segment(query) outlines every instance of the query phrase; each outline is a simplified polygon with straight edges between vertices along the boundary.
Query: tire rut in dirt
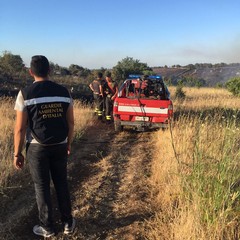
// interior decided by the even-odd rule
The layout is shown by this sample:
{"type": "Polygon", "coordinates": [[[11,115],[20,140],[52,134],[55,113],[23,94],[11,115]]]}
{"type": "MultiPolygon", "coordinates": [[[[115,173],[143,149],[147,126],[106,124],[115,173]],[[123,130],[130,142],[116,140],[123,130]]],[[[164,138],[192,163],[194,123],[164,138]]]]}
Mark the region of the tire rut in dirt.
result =
{"type": "Polygon", "coordinates": [[[149,133],[140,134],[129,132],[125,132],[118,134],[112,134],[113,137],[100,160],[94,164],[95,171],[92,171],[93,174],[82,184],[82,193],[78,208],[82,226],[85,226],[80,230],[85,238],[90,237],[94,239],[110,239],[113,237],[117,238],[125,236],[129,238],[134,236],[134,239],[141,239],[141,233],[140,229],[143,221],[151,216],[147,201],[147,189],[145,180],[148,170],[149,154],[147,150],[147,143],[149,139],[149,133]]]}

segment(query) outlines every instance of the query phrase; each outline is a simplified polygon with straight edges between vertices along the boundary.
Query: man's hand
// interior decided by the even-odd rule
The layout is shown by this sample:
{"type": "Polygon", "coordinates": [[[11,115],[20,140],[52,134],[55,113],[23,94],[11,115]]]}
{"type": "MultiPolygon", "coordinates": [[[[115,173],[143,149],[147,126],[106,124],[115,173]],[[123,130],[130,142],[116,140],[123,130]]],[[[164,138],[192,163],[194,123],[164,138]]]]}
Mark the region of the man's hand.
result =
{"type": "Polygon", "coordinates": [[[67,155],[70,155],[71,151],[71,144],[67,144],[67,155]]]}
{"type": "Polygon", "coordinates": [[[19,155],[15,155],[14,158],[14,163],[13,163],[15,168],[18,169],[18,170],[23,168],[24,164],[24,156],[21,154],[17,154],[19,155]]]}

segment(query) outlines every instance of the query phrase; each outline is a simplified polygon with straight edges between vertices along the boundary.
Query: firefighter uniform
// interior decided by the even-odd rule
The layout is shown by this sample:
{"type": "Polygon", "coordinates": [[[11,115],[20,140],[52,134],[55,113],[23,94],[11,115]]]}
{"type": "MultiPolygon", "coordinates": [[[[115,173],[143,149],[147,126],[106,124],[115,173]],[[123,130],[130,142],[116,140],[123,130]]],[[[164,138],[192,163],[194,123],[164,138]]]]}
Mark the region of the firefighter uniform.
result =
{"type": "Polygon", "coordinates": [[[102,117],[103,113],[103,97],[101,92],[102,82],[101,80],[94,80],[89,86],[91,89],[93,93],[94,102],[95,108],[95,113],[99,116],[97,117],[102,117]]]}
{"type": "Polygon", "coordinates": [[[106,81],[104,85],[103,86],[103,90],[105,98],[105,116],[107,121],[111,121],[112,120],[112,116],[113,106],[114,99],[116,96],[118,90],[117,85],[114,81],[106,81]]]}

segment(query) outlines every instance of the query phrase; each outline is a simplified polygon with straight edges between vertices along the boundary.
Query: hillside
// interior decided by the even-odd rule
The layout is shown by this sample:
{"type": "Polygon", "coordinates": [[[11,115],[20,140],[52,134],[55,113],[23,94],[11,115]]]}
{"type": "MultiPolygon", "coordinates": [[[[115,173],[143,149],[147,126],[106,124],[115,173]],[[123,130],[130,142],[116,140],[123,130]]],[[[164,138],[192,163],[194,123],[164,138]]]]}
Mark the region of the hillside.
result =
{"type": "Polygon", "coordinates": [[[226,65],[227,66],[201,67],[196,68],[184,67],[152,67],[153,71],[162,76],[166,78],[170,78],[176,80],[176,81],[181,78],[184,77],[190,77],[198,79],[202,79],[205,80],[207,86],[216,86],[216,84],[223,84],[233,77],[240,76],[240,66],[238,65],[234,66],[226,65]]]}
{"type": "MultiPolygon", "coordinates": [[[[236,63],[237,64],[214,64],[216,65],[208,64],[197,64],[193,65],[168,67],[150,67],[154,72],[162,76],[166,79],[170,80],[171,84],[176,85],[179,80],[185,78],[190,78],[194,79],[199,80],[204,83],[202,86],[214,87],[218,84],[225,84],[230,78],[235,77],[240,77],[240,64],[236,63]]],[[[92,94],[86,82],[81,82],[82,78],[76,81],[74,77],[68,76],[53,75],[52,79],[64,85],[71,91],[73,98],[82,99],[86,101],[92,101],[92,94]]],[[[32,83],[32,79],[22,80],[21,78],[5,77],[0,78],[0,96],[16,96],[20,88],[32,83]]]]}

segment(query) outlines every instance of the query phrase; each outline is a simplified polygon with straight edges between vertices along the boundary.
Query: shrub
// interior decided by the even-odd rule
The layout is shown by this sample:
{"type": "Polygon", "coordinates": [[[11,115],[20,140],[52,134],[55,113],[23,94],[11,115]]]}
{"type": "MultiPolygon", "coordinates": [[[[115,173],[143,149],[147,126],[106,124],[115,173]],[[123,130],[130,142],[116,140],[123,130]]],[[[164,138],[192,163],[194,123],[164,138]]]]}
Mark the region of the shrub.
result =
{"type": "Polygon", "coordinates": [[[176,99],[185,99],[186,95],[184,91],[183,90],[183,86],[182,85],[178,85],[176,88],[176,92],[175,95],[176,99]]]}
{"type": "Polygon", "coordinates": [[[240,96],[240,77],[235,77],[230,79],[226,82],[226,86],[229,91],[234,95],[236,96],[240,96]]]}

